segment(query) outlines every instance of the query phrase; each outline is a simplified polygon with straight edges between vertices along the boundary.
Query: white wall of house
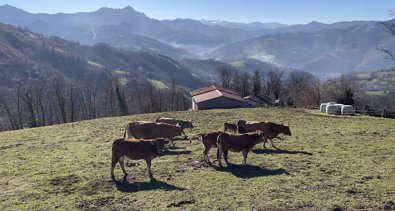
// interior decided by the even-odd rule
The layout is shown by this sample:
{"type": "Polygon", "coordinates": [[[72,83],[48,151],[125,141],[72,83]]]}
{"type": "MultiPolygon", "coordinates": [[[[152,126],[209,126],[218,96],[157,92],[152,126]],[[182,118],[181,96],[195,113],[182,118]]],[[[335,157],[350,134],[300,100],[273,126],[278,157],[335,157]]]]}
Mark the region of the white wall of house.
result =
{"type": "Polygon", "coordinates": [[[192,99],[192,110],[198,110],[198,108],[197,104],[194,100],[192,96],[191,101],[192,99]]]}

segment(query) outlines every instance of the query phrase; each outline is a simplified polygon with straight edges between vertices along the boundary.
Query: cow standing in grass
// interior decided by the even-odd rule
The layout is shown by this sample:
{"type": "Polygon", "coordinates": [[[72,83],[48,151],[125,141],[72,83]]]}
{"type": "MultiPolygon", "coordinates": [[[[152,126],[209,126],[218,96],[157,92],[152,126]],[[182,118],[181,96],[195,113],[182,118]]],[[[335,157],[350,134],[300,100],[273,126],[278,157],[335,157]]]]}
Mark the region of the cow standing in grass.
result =
{"type": "Polygon", "coordinates": [[[238,128],[236,124],[228,123],[224,123],[224,132],[225,132],[229,131],[234,133],[238,133],[238,128]]]}
{"type": "Polygon", "coordinates": [[[168,142],[168,140],[163,138],[158,138],[156,139],[144,140],[122,139],[118,139],[113,142],[112,149],[111,177],[114,179],[114,170],[115,166],[119,161],[119,163],[124,174],[127,175],[124,165],[124,160],[125,156],[133,160],[137,160],[144,159],[146,162],[150,179],[153,180],[153,175],[151,169],[151,160],[159,156],[164,149],[165,146],[168,142]]]}
{"type": "Polygon", "coordinates": [[[173,138],[179,135],[181,135],[182,131],[182,128],[178,125],[173,125],[164,123],[144,122],[132,122],[134,123],[130,123],[126,126],[124,134],[124,138],[148,139],[163,138],[165,138],[171,140],[172,146],[175,147],[174,143],[173,138]]]}
{"type": "Polygon", "coordinates": [[[218,131],[214,131],[216,132],[202,133],[198,134],[190,138],[190,143],[191,145],[191,140],[198,137],[202,141],[204,149],[203,150],[203,155],[204,159],[210,166],[212,165],[209,159],[208,152],[209,154],[210,149],[214,147],[216,148],[217,146],[217,139],[219,135],[223,133],[224,132],[218,131]]]}
{"type": "Polygon", "coordinates": [[[179,119],[171,118],[160,117],[155,120],[155,122],[160,123],[165,123],[173,125],[177,125],[178,124],[182,128],[182,132],[186,140],[187,136],[184,131],[185,128],[190,128],[192,130],[194,127],[191,121],[192,120],[183,120],[179,119]]]}
{"type": "Polygon", "coordinates": [[[280,134],[291,136],[292,134],[289,127],[290,126],[275,123],[271,122],[248,122],[244,120],[239,120],[237,123],[239,133],[245,133],[259,131],[257,130],[262,131],[265,135],[263,141],[263,148],[267,148],[266,147],[265,145],[268,139],[270,140],[271,144],[274,148],[276,148],[273,143],[273,138],[283,139],[277,136],[280,134]]]}
{"type": "Polygon", "coordinates": [[[243,159],[242,164],[246,164],[246,160],[249,152],[254,146],[260,142],[264,135],[265,134],[259,131],[257,132],[248,133],[242,134],[233,134],[223,133],[218,136],[217,142],[218,146],[217,153],[217,158],[220,166],[222,167],[222,163],[221,161],[222,155],[227,165],[229,166],[228,157],[228,153],[229,151],[236,152],[242,152],[243,156],[243,159]]]}

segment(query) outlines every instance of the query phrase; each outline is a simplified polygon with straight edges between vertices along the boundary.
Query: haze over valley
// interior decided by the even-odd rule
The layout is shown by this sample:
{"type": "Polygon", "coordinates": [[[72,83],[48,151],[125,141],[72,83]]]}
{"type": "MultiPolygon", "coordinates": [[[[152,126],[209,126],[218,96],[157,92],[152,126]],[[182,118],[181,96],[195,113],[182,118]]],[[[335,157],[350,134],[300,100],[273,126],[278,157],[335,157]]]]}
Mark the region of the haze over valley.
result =
{"type": "Polygon", "coordinates": [[[0,22],[6,24],[27,28],[31,31],[46,36],[57,36],[63,39],[77,42],[83,45],[94,45],[98,43],[107,43],[113,47],[134,52],[145,52],[164,55],[184,64],[189,63],[184,68],[196,75],[201,75],[208,80],[214,80],[215,68],[209,68],[203,73],[200,68],[187,61],[196,60],[210,66],[209,60],[214,59],[218,62],[230,64],[239,61],[239,64],[252,59],[256,60],[255,65],[243,70],[251,73],[255,70],[263,70],[266,66],[276,67],[280,69],[295,69],[307,71],[321,78],[326,78],[354,72],[369,72],[393,67],[393,61],[383,59],[383,54],[375,49],[381,46],[385,46],[390,49],[395,49],[395,40],[378,21],[351,21],[328,24],[313,22],[307,24],[293,25],[287,25],[279,23],[262,23],[256,22],[248,24],[223,21],[213,21],[186,19],[160,20],[153,19],[129,6],[122,9],[102,8],[96,11],[90,12],[47,14],[43,13],[35,14],[4,4],[0,9],[0,22]]]}

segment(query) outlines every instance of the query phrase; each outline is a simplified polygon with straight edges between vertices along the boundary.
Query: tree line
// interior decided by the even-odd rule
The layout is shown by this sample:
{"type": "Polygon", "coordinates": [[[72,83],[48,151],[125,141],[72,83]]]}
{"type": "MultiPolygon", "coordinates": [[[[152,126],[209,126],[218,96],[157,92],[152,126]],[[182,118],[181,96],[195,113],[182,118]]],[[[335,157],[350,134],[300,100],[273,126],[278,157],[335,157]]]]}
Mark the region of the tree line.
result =
{"type": "Polygon", "coordinates": [[[149,81],[143,78],[134,77],[127,81],[107,75],[94,76],[96,78],[88,78],[71,81],[64,79],[64,77],[52,75],[45,80],[20,80],[17,87],[13,89],[4,89],[0,90],[0,130],[11,130],[66,123],[96,118],[144,113],[185,110],[190,107],[190,101],[186,91],[176,84],[174,80],[167,89],[161,89],[155,86],[149,81]]]}
{"type": "Polygon", "coordinates": [[[395,110],[395,101],[394,97],[388,96],[372,96],[366,95],[363,91],[359,89],[358,85],[349,78],[343,75],[333,78],[325,80],[321,80],[310,73],[298,70],[286,71],[275,69],[262,71],[256,70],[251,74],[224,67],[218,69],[218,75],[219,85],[225,88],[230,89],[235,91],[244,97],[250,95],[270,97],[274,100],[280,100],[285,106],[300,107],[318,107],[321,102],[334,102],[351,105],[363,108],[367,107],[380,110],[395,110]]]}

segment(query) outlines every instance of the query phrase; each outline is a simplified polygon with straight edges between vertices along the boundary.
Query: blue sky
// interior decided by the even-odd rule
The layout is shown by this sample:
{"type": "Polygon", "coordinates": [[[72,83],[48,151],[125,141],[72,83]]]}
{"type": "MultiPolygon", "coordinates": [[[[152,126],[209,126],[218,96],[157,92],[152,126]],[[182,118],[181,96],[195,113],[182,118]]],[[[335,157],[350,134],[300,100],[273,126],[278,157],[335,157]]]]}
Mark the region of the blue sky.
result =
{"type": "Polygon", "coordinates": [[[37,13],[41,12],[50,13],[64,12],[65,13],[94,11],[101,7],[122,8],[128,5],[152,18],[159,19],[190,18],[195,19],[218,20],[223,20],[239,22],[278,22],[288,24],[302,24],[314,21],[329,23],[340,21],[361,20],[386,20],[395,18],[389,14],[389,10],[395,9],[395,0],[0,0],[0,5],[7,4],[23,9],[29,12],[37,13]]]}

